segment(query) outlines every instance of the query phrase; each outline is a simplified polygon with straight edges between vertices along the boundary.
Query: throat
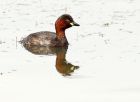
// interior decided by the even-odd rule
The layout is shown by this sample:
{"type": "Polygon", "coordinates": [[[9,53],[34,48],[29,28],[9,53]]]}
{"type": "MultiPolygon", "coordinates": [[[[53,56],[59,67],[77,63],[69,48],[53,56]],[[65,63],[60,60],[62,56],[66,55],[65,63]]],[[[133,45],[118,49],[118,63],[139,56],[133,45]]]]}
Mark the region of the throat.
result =
{"type": "Polygon", "coordinates": [[[66,38],[65,34],[65,30],[56,30],[56,35],[57,39],[61,39],[59,40],[64,39],[66,38]]]}
{"type": "Polygon", "coordinates": [[[60,46],[67,46],[68,44],[67,37],[66,39],[65,33],[65,29],[56,29],[56,40],[57,44],[55,45],[60,46]]]}

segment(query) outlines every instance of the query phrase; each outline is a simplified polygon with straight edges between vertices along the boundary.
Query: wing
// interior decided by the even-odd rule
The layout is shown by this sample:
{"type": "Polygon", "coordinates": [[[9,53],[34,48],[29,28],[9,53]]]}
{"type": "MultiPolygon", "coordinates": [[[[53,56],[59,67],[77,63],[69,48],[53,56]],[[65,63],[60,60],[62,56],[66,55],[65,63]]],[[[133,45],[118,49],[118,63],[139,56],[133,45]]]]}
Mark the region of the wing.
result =
{"type": "Polygon", "coordinates": [[[53,32],[46,31],[43,31],[39,32],[33,33],[28,36],[21,41],[22,43],[31,45],[44,46],[48,46],[52,43],[50,42],[56,38],[56,34],[53,32]]]}

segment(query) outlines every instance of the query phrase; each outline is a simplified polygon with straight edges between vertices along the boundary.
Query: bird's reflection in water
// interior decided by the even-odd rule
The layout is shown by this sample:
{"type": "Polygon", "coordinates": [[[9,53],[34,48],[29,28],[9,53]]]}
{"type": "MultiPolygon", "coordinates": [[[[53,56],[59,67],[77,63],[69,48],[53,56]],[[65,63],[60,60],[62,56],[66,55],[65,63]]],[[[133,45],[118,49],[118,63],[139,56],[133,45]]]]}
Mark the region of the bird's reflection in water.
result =
{"type": "Polygon", "coordinates": [[[40,46],[36,46],[22,45],[26,48],[25,49],[34,54],[39,55],[56,55],[56,65],[55,65],[58,72],[62,74],[64,76],[70,76],[74,71],[75,70],[79,68],[79,66],[76,66],[72,64],[67,62],[66,57],[66,55],[68,47],[50,47],[40,46]]]}

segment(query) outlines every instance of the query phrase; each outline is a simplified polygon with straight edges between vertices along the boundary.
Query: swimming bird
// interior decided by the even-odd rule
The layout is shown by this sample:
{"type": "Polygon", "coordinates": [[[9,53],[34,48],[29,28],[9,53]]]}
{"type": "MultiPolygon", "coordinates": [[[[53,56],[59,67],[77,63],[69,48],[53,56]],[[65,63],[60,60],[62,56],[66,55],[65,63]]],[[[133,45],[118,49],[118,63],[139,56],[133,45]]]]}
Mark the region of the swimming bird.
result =
{"type": "Polygon", "coordinates": [[[55,24],[55,28],[56,32],[46,31],[44,31],[33,33],[29,35],[21,40],[21,43],[32,46],[32,45],[39,46],[46,46],[55,47],[59,47],[68,46],[68,42],[66,37],[65,34],[65,30],[73,26],[81,26],[73,20],[72,16],[71,16],[68,14],[64,14],[62,15],[56,20],[55,24]]]}

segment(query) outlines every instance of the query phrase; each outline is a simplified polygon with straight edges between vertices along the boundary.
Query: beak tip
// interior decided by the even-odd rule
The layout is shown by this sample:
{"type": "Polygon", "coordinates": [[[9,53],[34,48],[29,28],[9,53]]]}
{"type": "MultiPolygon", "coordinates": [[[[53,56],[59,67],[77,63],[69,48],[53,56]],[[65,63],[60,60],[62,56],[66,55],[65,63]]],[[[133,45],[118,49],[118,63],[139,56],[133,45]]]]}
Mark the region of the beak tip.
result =
{"type": "Polygon", "coordinates": [[[79,24],[75,24],[75,26],[81,26],[79,24]]]}
{"type": "Polygon", "coordinates": [[[78,23],[74,22],[73,22],[69,24],[71,24],[71,26],[80,26],[78,23]]]}
{"type": "Polygon", "coordinates": [[[80,26],[78,23],[74,22],[74,26],[80,26]]]}
{"type": "Polygon", "coordinates": [[[81,26],[79,24],[76,26],[81,26]]]}

